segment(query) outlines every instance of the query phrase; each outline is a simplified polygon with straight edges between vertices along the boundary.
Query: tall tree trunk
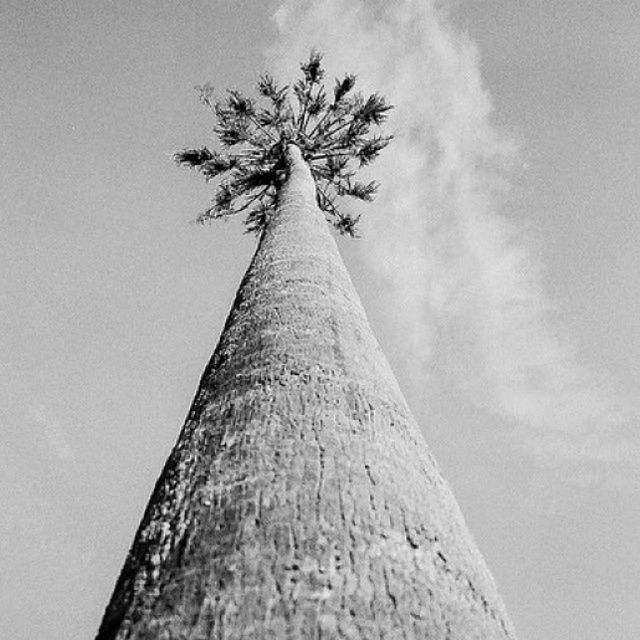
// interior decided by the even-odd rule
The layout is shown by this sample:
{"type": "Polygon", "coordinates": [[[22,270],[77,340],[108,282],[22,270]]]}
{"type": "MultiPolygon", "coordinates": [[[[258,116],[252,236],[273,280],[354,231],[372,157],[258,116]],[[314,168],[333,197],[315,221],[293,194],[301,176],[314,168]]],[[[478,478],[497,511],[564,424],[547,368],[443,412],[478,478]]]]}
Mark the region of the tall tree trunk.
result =
{"type": "Polygon", "coordinates": [[[427,448],[375,338],[315,198],[315,185],[297,147],[288,147],[288,177],[279,194],[279,203],[243,280],[215,353],[206,369],[185,426],[155,488],[98,633],[98,640],[133,638],[249,640],[304,639],[404,639],[457,640],[515,638],[491,576],[469,534],[458,507],[427,448]]]}

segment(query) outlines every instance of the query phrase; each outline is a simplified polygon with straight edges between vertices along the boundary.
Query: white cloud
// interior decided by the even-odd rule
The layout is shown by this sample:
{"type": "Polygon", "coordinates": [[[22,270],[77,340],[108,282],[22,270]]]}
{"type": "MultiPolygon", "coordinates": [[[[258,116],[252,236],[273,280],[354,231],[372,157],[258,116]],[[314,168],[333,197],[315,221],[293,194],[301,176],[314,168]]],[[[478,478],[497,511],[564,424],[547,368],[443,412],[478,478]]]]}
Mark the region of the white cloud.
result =
{"type": "Polygon", "coordinates": [[[267,56],[280,77],[289,78],[313,46],[324,53],[329,77],[355,71],[364,90],[378,90],[396,104],[387,128],[396,135],[392,146],[378,160],[375,174],[383,184],[373,212],[364,218],[363,256],[377,276],[388,285],[389,309],[403,309],[396,320],[408,359],[415,363],[414,373],[426,373],[433,350],[447,348],[435,339],[444,332],[457,344],[454,357],[466,359],[457,383],[477,402],[515,424],[520,443],[548,458],[620,459],[631,451],[629,443],[622,443],[615,433],[630,418],[605,383],[579,364],[571,346],[551,319],[552,306],[543,291],[538,264],[519,237],[517,225],[498,213],[496,204],[507,185],[508,168],[518,159],[516,145],[491,126],[491,98],[482,83],[476,47],[468,38],[456,31],[432,1],[402,0],[394,3],[357,0],[282,0],[274,17],[281,36],[267,56]]]}

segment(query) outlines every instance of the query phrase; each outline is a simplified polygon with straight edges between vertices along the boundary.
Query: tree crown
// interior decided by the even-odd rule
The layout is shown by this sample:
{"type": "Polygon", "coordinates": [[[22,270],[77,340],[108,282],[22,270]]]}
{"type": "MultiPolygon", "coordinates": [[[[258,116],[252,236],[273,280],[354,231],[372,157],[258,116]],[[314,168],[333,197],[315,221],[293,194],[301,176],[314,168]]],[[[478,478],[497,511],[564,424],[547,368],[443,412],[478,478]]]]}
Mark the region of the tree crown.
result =
{"type": "Polygon", "coordinates": [[[262,75],[257,83],[258,101],[235,90],[228,90],[223,100],[213,100],[214,89],[209,83],[198,88],[201,102],[214,113],[216,121],[214,131],[223,150],[217,151],[205,147],[185,149],[175,154],[176,162],[199,170],[207,181],[215,180],[217,188],[210,207],[197,218],[200,223],[242,213],[246,214],[245,223],[248,231],[259,232],[265,227],[275,206],[278,189],[287,175],[284,154],[287,144],[292,143],[299,147],[303,158],[309,166],[316,185],[316,198],[328,221],[341,233],[355,236],[359,217],[340,210],[336,203],[340,197],[347,196],[363,201],[372,201],[378,188],[377,182],[362,183],[354,179],[357,169],[371,163],[389,143],[393,136],[370,132],[373,127],[380,128],[392,106],[378,92],[366,97],[354,90],[357,78],[349,74],[336,80],[332,92],[328,92],[323,83],[322,55],[312,50],[308,60],[300,65],[302,77],[291,86],[279,86],[270,75],[262,75]]]}

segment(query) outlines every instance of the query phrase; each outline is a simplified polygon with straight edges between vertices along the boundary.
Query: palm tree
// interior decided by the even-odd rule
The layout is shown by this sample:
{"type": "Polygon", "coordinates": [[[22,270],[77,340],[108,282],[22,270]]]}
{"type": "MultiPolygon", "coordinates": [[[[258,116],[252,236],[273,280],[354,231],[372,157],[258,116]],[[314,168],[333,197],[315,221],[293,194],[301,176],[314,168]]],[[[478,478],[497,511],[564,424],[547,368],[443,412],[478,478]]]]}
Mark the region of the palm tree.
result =
{"type": "Polygon", "coordinates": [[[276,108],[263,113],[239,94],[230,92],[227,104],[210,103],[218,118],[218,136],[231,152],[224,154],[205,149],[180,151],[177,160],[198,167],[207,177],[230,172],[204,219],[248,211],[247,226],[261,233],[257,250],[243,279],[221,337],[203,377],[183,429],[157,483],[103,619],[97,639],[188,638],[229,640],[419,638],[459,640],[515,638],[492,578],[468,532],[458,506],[429,451],[379,347],[325,221],[353,234],[356,219],[337,208],[336,196],[363,194],[348,166],[351,161],[367,164],[390,139],[382,136],[368,137],[370,127],[381,124],[390,106],[377,94],[367,100],[351,95],[353,77],[337,82],[333,100],[314,111],[309,106],[322,95],[320,57],[314,53],[302,67],[304,79],[294,87],[298,110],[287,104],[286,90],[263,78],[259,88],[276,108]]]}

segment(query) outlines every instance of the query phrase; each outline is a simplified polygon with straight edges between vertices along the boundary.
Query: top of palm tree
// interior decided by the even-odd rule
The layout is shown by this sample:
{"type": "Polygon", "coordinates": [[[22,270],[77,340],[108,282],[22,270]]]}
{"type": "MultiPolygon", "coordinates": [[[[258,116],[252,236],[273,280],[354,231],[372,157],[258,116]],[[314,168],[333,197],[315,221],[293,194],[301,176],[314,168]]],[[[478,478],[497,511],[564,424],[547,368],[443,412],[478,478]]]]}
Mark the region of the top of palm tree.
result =
{"type": "Polygon", "coordinates": [[[225,100],[213,101],[213,88],[209,83],[199,88],[201,102],[214,112],[216,120],[215,132],[223,151],[212,150],[207,147],[185,149],[175,154],[176,163],[199,169],[207,181],[216,179],[217,190],[211,206],[197,218],[199,223],[245,212],[247,231],[259,232],[264,228],[274,207],[278,188],[286,177],[285,150],[288,144],[295,144],[308,164],[315,182],[317,202],[329,222],[341,233],[355,236],[359,217],[340,210],[335,202],[340,196],[349,196],[364,201],[372,201],[378,187],[375,182],[362,183],[353,179],[357,168],[370,164],[387,145],[393,137],[370,132],[382,124],[392,106],[377,92],[366,98],[354,91],[356,77],[348,74],[342,79],[336,79],[333,91],[328,93],[323,84],[322,55],[312,50],[308,60],[300,65],[303,76],[291,87],[278,85],[270,75],[262,75],[257,84],[259,103],[235,90],[227,90],[225,100]]]}

